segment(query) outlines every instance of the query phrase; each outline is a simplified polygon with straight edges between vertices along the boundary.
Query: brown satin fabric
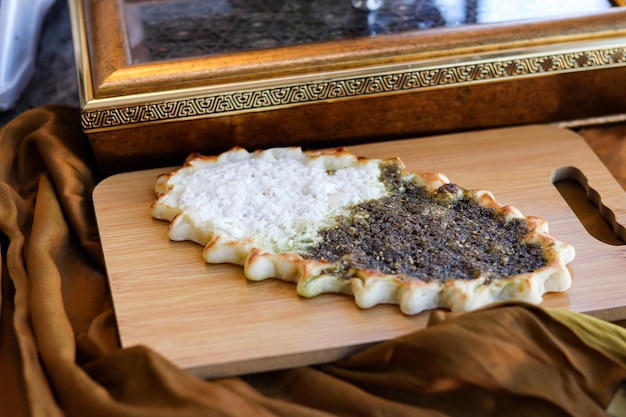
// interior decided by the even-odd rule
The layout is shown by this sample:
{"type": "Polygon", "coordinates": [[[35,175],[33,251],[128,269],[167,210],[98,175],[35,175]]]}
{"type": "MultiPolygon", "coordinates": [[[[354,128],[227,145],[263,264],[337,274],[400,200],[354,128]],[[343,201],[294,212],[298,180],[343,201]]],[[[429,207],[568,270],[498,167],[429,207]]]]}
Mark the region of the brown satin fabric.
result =
{"type": "Polygon", "coordinates": [[[626,330],[606,322],[566,311],[550,311],[521,303],[506,303],[467,314],[431,313],[429,328],[373,347],[337,363],[207,381],[180,370],[145,346],[120,349],[90,195],[99,179],[87,138],[81,133],[77,109],[50,107],[28,111],[0,130],[0,241],[1,253],[0,414],[10,416],[360,416],[601,416],[619,381],[626,377],[626,330]]]}

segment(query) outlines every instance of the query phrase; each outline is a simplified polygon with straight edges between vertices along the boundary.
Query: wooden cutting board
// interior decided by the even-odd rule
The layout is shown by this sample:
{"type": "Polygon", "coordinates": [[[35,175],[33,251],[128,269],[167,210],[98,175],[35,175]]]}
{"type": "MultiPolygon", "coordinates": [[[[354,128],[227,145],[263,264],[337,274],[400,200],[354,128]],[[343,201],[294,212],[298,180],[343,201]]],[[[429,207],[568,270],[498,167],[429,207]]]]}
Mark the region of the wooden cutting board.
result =
{"type": "MultiPolygon", "coordinates": [[[[205,264],[201,256],[202,247],[194,243],[169,241],[167,236],[168,222],[151,219],[149,209],[154,197],[153,187],[157,175],[175,169],[165,168],[114,175],[104,180],[94,190],[94,202],[122,347],[143,344],[154,349],[181,367],[206,377],[225,376],[336,360],[371,344],[424,328],[428,312],[410,317],[403,315],[396,306],[378,306],[368,310],[357,309],[351,297],[343,295],[323,295],[313,299],[298,298],[294,284],[277,281],[247,282],[239,266],[205,264]]],[[[578,255],[572,264],[573,285],[567,293],[547,294],[542,305],[554,308],[565,308],[611,320],[626,319],[626,246],[603,243],[590,235],[553,184],[556,179],[574,178],[590,190],[590,195],[599,197],[606,214],[626,238],[622,225],[626,225],[626,194],[582,138],[569,131],[549,126],[522,127],[364,145],[348,148],[354,153],[372,158],[400,157],[411,172],[439,171],[464,188],[482,188],[492,191],[499,202],[517,207],[526,215],[540,216],[548,220],[551,234],[575,247],[578,255]]]]}

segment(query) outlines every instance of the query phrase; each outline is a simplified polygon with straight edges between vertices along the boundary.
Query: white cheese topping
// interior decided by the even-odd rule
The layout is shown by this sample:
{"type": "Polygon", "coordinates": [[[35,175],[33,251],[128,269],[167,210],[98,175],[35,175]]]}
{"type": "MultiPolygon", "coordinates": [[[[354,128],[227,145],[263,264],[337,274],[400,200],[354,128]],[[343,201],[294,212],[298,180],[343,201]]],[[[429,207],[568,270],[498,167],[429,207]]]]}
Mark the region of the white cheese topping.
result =
{"type": "Polygon", "coordinates": [[[318,230],[332,217],[346,212],[349,205],[380,197],[387,192],[380,178],[379,161],[359,161],[355,158],[344,159],[339,167],[331,158],[304,158],[301,151],[283,149],[281,152],[247,153],[226,159],[192,162],[192,166],[182,169],[168,183],[174,187],[159,202],[184,213],[186,224],[202,230],[205,236],[216,234],[227,240],[240,240],[253,237],[255,246],[274,253],[301,250],[315,241],[318,230]]]}

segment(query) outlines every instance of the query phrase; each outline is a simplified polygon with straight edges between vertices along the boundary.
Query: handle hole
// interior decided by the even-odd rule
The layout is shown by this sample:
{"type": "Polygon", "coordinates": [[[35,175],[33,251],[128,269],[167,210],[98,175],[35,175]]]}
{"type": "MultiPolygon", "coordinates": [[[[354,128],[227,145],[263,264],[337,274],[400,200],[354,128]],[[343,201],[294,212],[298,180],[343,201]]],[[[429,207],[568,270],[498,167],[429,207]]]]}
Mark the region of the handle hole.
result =
{"type": "Polygon", "coordinates": [[[588,185],[587,179],[581,171],[573,167],[564,167],[556,169],[552,176],[552,182],[589,234],[598,240],[611,245],[618,246],[626,244],[626,230],[623,226],[616,222],[614,214],[612,211],[602,204],[601,199],[598,193],[588,185]]]}

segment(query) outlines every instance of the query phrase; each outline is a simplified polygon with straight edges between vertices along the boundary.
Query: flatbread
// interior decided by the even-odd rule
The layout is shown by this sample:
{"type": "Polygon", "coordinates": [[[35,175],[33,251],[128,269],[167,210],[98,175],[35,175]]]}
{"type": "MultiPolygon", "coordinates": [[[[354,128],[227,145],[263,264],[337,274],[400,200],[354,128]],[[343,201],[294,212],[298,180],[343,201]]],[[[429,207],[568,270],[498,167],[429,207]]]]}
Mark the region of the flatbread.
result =
{"type": "Polygon", "coordinates": [[[253,281],[275,278],[295,283],[299,296],[313,297],[323,293],[351,294],[359,308],[370,308],[379,304],[397,304],[402,312],[409,315],[440,307],[456,311],[472,310],[500,300],[521,300],[539,304],[546,292],[565,291],[571,286],[571,276],[567,266],[574,258],[576,252],[572,246],[549,235],[547,220],[525,215],[514,207],[502,205],[487,190],[468,190],[450,182],[446,176],[438,172],[409,173],[398,158],[382,160],[359,157],[342,148],[329,151],[303,151],[298,147],[276,148],[251,152],[236,147],[217,156],[190,155],[181,168],[158,177],[155,185],[156,199],[150,208],[153,218],[170,221],[169,238],[176,241],[189,240],[204,246],[203,257],[206,262],[243,265],[244,276],[253,281]]]}

